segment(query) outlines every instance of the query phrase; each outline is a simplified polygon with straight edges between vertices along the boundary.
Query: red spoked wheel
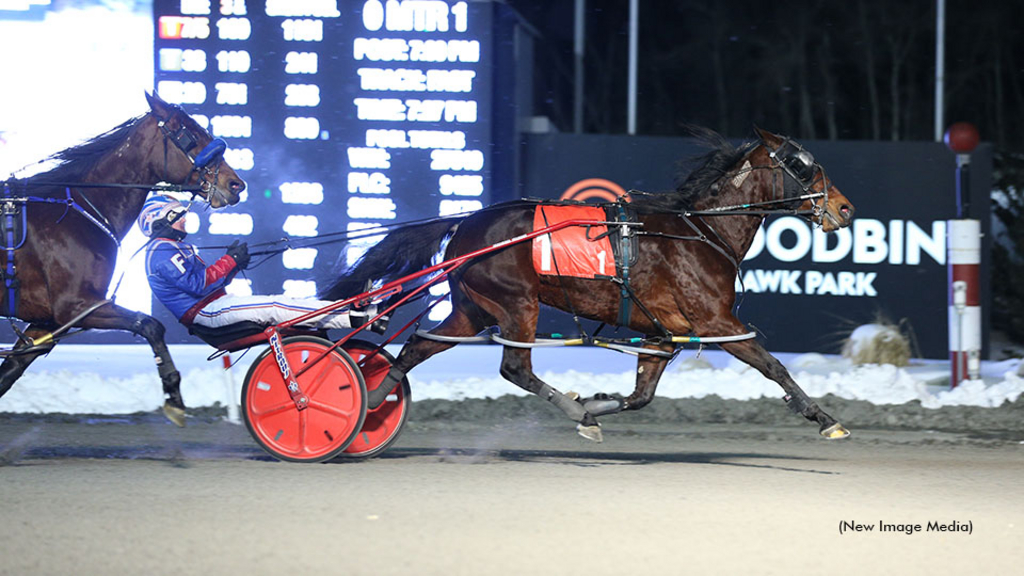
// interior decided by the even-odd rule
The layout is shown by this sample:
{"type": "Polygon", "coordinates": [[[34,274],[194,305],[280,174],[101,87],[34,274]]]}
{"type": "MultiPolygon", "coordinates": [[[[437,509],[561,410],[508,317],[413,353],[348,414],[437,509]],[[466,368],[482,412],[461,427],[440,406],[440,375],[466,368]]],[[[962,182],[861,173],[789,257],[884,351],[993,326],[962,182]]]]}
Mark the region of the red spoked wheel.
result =
{"type": "MultiPolygon", "coordinates": [[[[362,427],[366,416],[367,401],[365,384],[360,370],[347,353],[339,349],[333,350],[297,378],[301,390],[309,400],[306,410],[298,410],[287,389],[272,348],[268,347],[254,362],[247,373],[242,389],[242,412],[247,429],[260,446],[276,458],[291,462],[321,462],[335,457],[348,446],[362,427]]],[[[333,345],[330,341],[311,336],[296,336],[282,340],[282,348],[291,368],[296,374],[333,345]]]]}
{"type": "MultiPolygon", "coordinates": [[[[407,379],[403,378],[401,385],[396,388],[377,409],[368,411],[363,427],[352,442],[338,457],[365,458],[374,456],[384,451],[397,440],[408,416],[411,403],[411,390],[407,379]]],[[[368,391],[376,389],[384,379],[394,362],[394,357],[383,349],[360,366],[368,391]]],[[[352,338],[342,346],[358,366],[377,346],[372,343],[352,338]]]]}

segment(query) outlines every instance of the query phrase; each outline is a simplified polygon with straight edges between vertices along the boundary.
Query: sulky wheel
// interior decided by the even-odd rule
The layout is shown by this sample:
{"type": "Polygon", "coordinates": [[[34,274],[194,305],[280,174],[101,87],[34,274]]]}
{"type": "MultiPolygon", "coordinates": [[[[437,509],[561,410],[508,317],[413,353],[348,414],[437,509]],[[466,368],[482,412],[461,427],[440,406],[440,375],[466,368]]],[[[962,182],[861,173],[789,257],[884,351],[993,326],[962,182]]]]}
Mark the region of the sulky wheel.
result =
{"type": "MultiPolygon", "coordinates": [[[[246,426],[259,445],[276,458],[292,462],[321,462],[335,457],[349,445],[363,426],[367,404],[365,383],[358,367],[344,351],[336,348],[299,375],[297,381],[302,391],[309,400],[306,410],[298,410],[287,389],[272,348],[268,347],[253,363],[246,376],[242,389],[242,410],[246,426]]],[[[292,372],[299,373],[334,344],[330,341],[311,336],[297,336],[284,339],[281,343],[292,372]]]]}
{"type": "MultiPolygon", "coordinates": [[[[407,379],[403,378],[401,385],[396,388],[377,409],[368,412],[362,429],[353,441],[338,457],[363,458],[374,456],[384,451],[396,441],[407,418],[411,403],[411,390],[407,379]]],[[[360,367],[368,391],[376,389],[390,369],[395,359],[392,355],[382,349],[378,354],[370,358],[360,367]]],[[[377,348],[375,344],[353,338],[342,346],[356,363],[360,364],[367,355],[377,348]]]]}

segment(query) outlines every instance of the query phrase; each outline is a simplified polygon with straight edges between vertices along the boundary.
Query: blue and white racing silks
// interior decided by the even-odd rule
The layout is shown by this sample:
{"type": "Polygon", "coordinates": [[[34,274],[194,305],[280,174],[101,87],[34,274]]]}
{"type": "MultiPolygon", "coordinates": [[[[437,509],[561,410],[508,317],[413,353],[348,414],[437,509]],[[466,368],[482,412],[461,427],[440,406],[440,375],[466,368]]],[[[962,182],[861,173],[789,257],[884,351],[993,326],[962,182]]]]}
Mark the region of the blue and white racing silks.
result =
{"type": "Polygon", "coordinates": [[[209,301],[215,292],[221,291],[230,278],[230,273],[235,267],[235,261],[231,256],[225,255],[209,266],[200,258],[197,251],[193,245],[164,238],[157,238],[147,247],[146,264],[147,278],[154,295],[176,318],[188,325],[200,307],[195,307],[203,300],[209,301]]]}

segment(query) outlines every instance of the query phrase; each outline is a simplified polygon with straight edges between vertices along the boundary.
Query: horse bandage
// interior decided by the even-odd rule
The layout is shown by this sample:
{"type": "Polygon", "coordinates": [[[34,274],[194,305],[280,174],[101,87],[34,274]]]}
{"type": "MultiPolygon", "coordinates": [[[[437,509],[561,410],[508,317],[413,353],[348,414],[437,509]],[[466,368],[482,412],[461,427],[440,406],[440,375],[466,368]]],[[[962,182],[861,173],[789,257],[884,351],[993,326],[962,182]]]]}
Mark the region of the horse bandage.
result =
{"type": "MultiPolygon", "coordinates": [[[[534,268],[538,274],[569,276],[592,279],[598,276],[616,276],[616,267],[607,227],[604,223],[585,226],[569,226],[560,230],[533,238],[532,245],[534,268]]],[[[534,232],[567,220],[590,220],[600,222],[606,222],[605,211],[599,207],[538,205],[535,210],[534,232]]]]}

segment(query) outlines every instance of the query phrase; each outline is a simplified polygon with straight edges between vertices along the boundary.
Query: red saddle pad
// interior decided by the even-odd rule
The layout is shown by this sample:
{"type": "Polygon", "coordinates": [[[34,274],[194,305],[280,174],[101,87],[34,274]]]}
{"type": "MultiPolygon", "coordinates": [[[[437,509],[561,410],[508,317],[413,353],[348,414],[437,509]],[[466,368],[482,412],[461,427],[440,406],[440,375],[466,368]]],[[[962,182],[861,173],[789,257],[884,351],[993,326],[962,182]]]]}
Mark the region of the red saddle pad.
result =
{"type": "MultiPolygon", "coordinates": [[[[535,270],[541,275],[559,275],[593,279],[596,275],[615,276],[616,270],[610,242],[607,235],[595,241],[587,239],[599,237],[607,232],[607,226],[602,224],[588,226],[570,226],[549,234],[544,234],[533,239],[533,262],[535,270]]],[[[598,207],[576,206],[550,206],[538,205],[535,210],[534,231],[568,220],[583,219],[603,222],[607,219],[604,210],[598,207]]]]}

